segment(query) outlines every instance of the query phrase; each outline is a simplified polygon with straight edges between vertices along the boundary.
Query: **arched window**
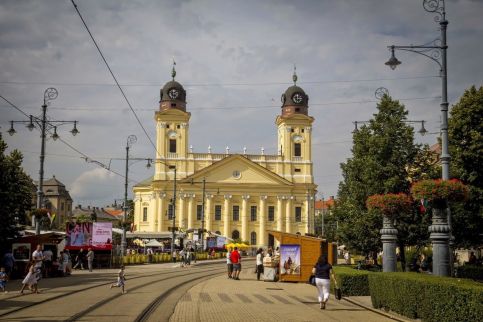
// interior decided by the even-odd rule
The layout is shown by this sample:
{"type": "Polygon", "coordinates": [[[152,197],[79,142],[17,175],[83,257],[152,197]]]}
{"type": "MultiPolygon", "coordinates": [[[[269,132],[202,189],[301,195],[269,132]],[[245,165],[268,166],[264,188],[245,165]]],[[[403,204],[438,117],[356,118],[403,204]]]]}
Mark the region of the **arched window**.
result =
{"type": "Polygon", "coordinates": [[[251,236],[250,243],[252,245],[256,245],[257,243],[257,236],[256,232],[251,232],[251,236]]]}
{"type": "Polygon", "coordinates": [[[240,234],[238,230],[234,230],[232,233],[232,238],[234,239],[238,239],[240,238],[240,234]]]}

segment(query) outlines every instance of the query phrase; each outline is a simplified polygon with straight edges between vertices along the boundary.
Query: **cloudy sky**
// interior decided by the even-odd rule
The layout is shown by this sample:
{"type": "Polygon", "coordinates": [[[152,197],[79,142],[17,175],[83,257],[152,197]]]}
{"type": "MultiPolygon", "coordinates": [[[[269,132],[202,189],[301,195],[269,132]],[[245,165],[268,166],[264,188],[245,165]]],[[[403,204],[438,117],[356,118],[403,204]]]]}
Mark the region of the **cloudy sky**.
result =
{"type": "MultiPolygon", "coordinates": [[[[242,152],[245,145],[248,153],[258,154],[263,145],[266,154],[275,154],[277,147],[275,119],[280,110],[280,96],[290,84],[295,62],[300,83],[310,97],[309,113],[315,118],[313,134],[314,176],[321,196],[336,195],[340,174],[340,163],[350,156],[352,121],[369,120],[376,109],[375,89],[386,87],[392,96],[406,104],[410,120],[425,120],[428,131],[436,134],[439,129],[441,84],[436,64],[418,54],[398,52],[397,57],[404,63],[394,71],[384,66],[390,54],[385,46],[392,45],[426,44],[439,36],[438,23],[423,9],[421,0],[257,1],[233,1],[76,0],[79,9],[143,125],[153,140],[155,136],[154,112],[159,106],[159,89],[169,80],[173,56],[177,64],[177,79],[187,90],[188,109],[192,114],[190,126],[190,142],[195,152],[207,152],[209,144],[215,152],[223,152],[228,145],[231,152],[242,152]]],[[[59,127],[58,132],[65,142],[49,140],[46,146],[45,178],[54,175],[67,186],[76,204],[103,206],[123,197],[124,177],[99,167],[100,162],[119,174],[124,171],[124,155],[127,136],[134,134],[138,140],[131,150],[132,157],[153,158],[154,150],[113,80],[70,1],[66,0],[1,0],[0,5],[0,94],[27,114],[40,115],[44,89],[55,86],[60,95],[49,105],[48,114],[52,120],[78,120],[79,135],[72,137],[70,124],[59,127]],[[81,156],[87,156],[98,163],[87,163],[81,156]]],[[[468,86],[483,84],[483,22],[483,1],[446,1],[448,25],[448,90],[450,104],[454,104],[468,86]]],[[[30,132],[20,124],[16,125],[17,134],[11,137],[7,133],[10,120],[25,120],[26,116],[0,99],[0,129],[10,149],[19,149],[25,154],[24,168],[34,179],[38,180],[40,146],[39,131],[30,132]]],[[[152,175],[143,162],[130,164],[130,185],[152,175]]],[[[415,136],[417,141],[432,144],[438,135],[432,134],[424,137],[415,136]]]]}

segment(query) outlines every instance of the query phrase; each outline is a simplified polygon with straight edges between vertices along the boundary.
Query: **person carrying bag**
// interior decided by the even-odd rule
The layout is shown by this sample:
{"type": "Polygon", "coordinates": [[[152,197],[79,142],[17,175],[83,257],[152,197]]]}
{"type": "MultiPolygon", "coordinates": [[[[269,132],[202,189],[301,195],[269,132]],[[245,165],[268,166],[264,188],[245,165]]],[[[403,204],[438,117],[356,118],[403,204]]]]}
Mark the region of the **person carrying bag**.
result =
{"type": "Polygon", "coordinates": [[[318,290],[318,301],[320,304],[320,309],[325,309],[330,293],[330,278],[334,279],[336,298],[340,299],[340,290],[338,287],[336,277],[332,266],[328,263],[326,255],[321,255],[311,271],[315,276],[315,285],[318,290]]]}

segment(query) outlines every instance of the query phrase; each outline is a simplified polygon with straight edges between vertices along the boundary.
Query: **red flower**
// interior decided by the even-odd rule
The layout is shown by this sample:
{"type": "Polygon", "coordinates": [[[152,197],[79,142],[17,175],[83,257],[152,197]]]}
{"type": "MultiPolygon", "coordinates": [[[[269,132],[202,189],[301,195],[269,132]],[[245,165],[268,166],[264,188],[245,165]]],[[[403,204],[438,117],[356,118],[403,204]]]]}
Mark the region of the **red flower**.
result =
{"type": "Polygon", "coordinates": [[[412,196],[416,199],[422,199],[428,201],[434,208],[435,204],[439,207],[444,206],[447,201],[457,202],[466,200],[468,196],[469,190],[462,182],[456,179],[446,180],[436,179],[438,180],[424,180],[414,183],[411,188],[412,196]]]}
{"type": "Polygon", "coordinates": [[[394,216],[401,212],[408,211],[412,204],[411,197],[403,193],[393,194],[392,192],[387,194],[375,195],[369,196],[366,202],[367,208],[371,210],[373,209],[379,211],[387,216],[394,216]]]}

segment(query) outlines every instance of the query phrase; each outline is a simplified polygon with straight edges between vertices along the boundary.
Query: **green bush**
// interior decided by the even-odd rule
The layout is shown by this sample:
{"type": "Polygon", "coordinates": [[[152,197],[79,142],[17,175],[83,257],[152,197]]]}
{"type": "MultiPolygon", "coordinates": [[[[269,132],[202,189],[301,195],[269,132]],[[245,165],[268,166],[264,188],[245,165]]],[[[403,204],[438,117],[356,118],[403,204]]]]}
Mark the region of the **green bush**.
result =
{"type": "Polygon", "coordinates": [[[470,265],[466,264],[466,265],[458,267],[457,270],[457,276],[460,278],[465,278],[483,281],[483,267],[481,266],[470,265]]]}
{"type": "Polygon", "coordinates": [[[467,280],[443,277],[414,273],[383,273],[379,274],[368,274],[369,286],[372,303],[374,308],[381,308],[393,311],[413,319],[419,318],[423,321],[446,322],[469,321],[480,321],[483,314],[483,285],[467,280]]]}
{"type": "Polygon", "coordinates": [[[334,270],[337,280],[339,286],[341,290],[342,296],[366,296],[370,295],[369,289],[368,276],[371,272],[356,269],[352,267],[334,266],[334,270]]]}

